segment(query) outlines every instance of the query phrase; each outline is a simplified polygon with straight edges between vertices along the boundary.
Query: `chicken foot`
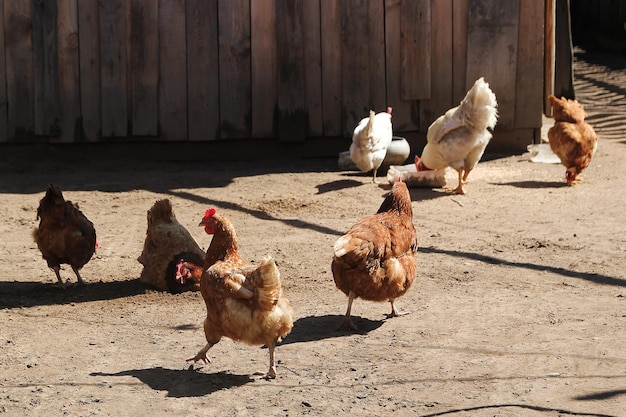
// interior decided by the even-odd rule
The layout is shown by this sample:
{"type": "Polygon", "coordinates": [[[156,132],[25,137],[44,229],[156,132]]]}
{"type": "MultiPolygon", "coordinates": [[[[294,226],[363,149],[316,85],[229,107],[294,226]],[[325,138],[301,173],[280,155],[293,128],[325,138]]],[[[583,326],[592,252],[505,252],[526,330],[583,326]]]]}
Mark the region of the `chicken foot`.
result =
{"type": "Polygon", "coordinates": [[[467,178],[471,170],[466,170],[462,169],[458,171],[458,185],[456,188],[448,187],[445,188],[453,194],[459,194],[464,195],[465,193],[463,186],[467,183],[467,178]]]}
{"type": "Polygon", "coordinates": [[[409,312],[401,312],[396,309],[395,304],[395,299],[391,299],[393,300],[389,300],[391,305],[391,313],[387,314],[387,318],[397,317],[405,315],[410,314],[409,312]]]}
{"type": "Polygon", "coordinates": [[[207,343],[197,354],[197,355],[191,358],[185,360],[188,362],[192,361],[195,362],[202,360],[205,364],[211,363],[211,361],[209,357],[208,359],[207,353],[210,348],[215,344],[213,343],[207,343]]]}
{"type": "Polygon", "coordinates": [[[276,369],[274,359],[275,341],[268,343],[268,347],[270,360],[270,364],[269,369],[267,373],[259,372],[254,373],[258,378],[256,379],[263,379],[267,380],[276,378],[276,369]]]}
{"type": "Polygon", "coordinates": [[[344,317],[339,325],[337,329],[338,330],[345,328],[348,328],[356,331],[358,329],[351,319],[351,310],[352,304],[355,298],[356,298],[356,294],[350,290],[347,310],[344,317]]]}

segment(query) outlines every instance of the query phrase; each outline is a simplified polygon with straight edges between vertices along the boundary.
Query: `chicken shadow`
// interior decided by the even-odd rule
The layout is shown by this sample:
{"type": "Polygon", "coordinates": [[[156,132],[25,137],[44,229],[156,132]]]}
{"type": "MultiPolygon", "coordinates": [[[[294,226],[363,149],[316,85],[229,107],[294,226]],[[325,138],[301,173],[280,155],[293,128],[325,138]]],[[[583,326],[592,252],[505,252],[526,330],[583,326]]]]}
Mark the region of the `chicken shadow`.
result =
{"type": "Polygon", "coordinates": [[[335,191],[362,186],[367,184],[362,182],[350,179],[344,179],[340,180],[333,181],[326,183],[317,185],[318,192],[317,193],[318,195],[323,194],[330,192],[335,191]]]}
{"type": "Polygon", "coordinates": [[[317,341],[331,338],[335,338],[349,336],[355,334],[366,334],[375,330],[382,326],[385,320],[372,320],[365,318],[356,316],[352,316],[352,320],[359,330],[357,331],[337,329],[344,315],[325,315],[323,316],[309,316],[301,318],[295,321],[291,332],[283,340],[281,345],[317,341]]]}
{"type": "Polygon", "coordinates": [[[518,408],[524,410],[529,410],[544,413],[558,413],[558,415],[569,416],[607,417],[618,417],[612,415],[596,413],[580,412],[573,411],[560,408],[556,408],[530,405],[526,404],[507,403],[503,404],[494,404],[479,406],[453,409],[427,414],[423,414],[419,417],[436,417],[450,415],[458,415],[461,413],[469,413],[487,410],[494,410],[508,408],[518,408]]]}
{"type": "Polygon", "coordinates": [[[573,399],[580,401],[593,401],[610,399],[615,397],[622,396],[626,396],[626,388],[621,390],[616,390],[604,391],[586,395],[578,396],[573,399]]]}
{"type": "Polygon", "coordinates": [[[191,366],[183,370],[176,370],[157,367],[146,369],[134,369],[115,373],[93,372],[88,375],[95,377],[123,377],[130,376],[136,378],[152,389],[158,391],[167,391],[167,397],[181,398],[190,397],[201,397],[224,389],[228,389],[244,385],[255,380],[249,376],[233,374],[225,372],[220,372],[209,374],[200,372],[191,366]]]}
{"type": "Polygon", "coordinates": [[[500,183],[491,183],[491,185],[497,185],[510,186],[518,188],[529,189],[534,189],[557,188],[566,188],[567,184],[563,181],[558,182],[554,181],[545,182],[528,180],[530,181],[523,181],[500,183]]]}
{"type": "Polygon", "coordinates": [[[21,282],[17,281],[11,282],[0,282],[0,309],[49,305],[58,305],[115,299],[133,296],[146,293],[147,287],[137,279],[132,280],[88,283],[84,285],[68,284],[63,288],[56,283],[21,282]]]}
{"type": "MultiPolygon", "coordinates": [[[[317,185],[318,190],[317,195],[345,189],[366,186],[376,186],[386,192],[390,191],[393,185],[391,184],[379,179],[380,182],[376,184],[372,184],[371,182],[363,182],[350,179],[344,179],[335,181],[317,185]]],[[[409,191],[412,201],[420,201],[433,199],[452,195],[441,187],[409,187],[409,191]]],[[[367,176],[367,178],[371,180],[371,174],[366,175],[362,173],[344,173],[343,176],[349,176],[360,177],[367,176]]]]}

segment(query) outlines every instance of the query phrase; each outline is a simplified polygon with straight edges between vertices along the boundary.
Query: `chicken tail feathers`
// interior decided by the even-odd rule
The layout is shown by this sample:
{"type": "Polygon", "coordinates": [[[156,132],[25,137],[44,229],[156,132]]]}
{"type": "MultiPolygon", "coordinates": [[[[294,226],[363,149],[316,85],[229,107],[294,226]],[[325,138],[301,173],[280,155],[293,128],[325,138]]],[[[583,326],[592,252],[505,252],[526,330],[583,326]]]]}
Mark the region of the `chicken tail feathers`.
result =
{"type": "Polygon", "coordinates": [[[274,260],[270,257],[263,258],[259,266],[251,275],[251,279],[255,288],[258,306],[264,310],[271,310],[277,303],[281,295],[282,288],[279,270],[274,260]]]}
{"type": "Polygon", "coordinates": [[[498,115],[497,112],[497,103],[496,96],[490,88],[488,83],[481,76],[474,84],[468,92],[457,109],[459,115],[459,119],[463,121],[463,125],[471,123],[473,128],[481,131],[488,128],[493,129],[496,124],[498,115]]]}
{"type": "Polygon", "coordinates": [[[148,210],[147,215],[148,227],[154,224],[165,223],[170,223],[172,218],[175,217],[172,207],[172,205],[169,199],[162,199],[155,202],[153,206],[148,210]]]}
{"type": "Polygon", "coordinates": [[[41,218],[44,213],[52,210],[54,206],[66,203],[62,193],[62,192],[59,186],[51,184],[49,184],[48,188],[44,197],[40,201],[39,206],[37,210],[37,219],[41,218]]]}

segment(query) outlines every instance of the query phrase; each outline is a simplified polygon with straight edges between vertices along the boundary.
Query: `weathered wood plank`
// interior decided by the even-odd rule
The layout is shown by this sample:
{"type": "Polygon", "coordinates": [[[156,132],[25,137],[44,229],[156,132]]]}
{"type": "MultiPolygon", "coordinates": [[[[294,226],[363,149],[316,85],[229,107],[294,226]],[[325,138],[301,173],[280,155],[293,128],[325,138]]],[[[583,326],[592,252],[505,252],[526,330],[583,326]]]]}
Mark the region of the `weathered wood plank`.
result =
{"type": "Polygon", "coordinates": [[[344,122],[343,128],[344,136],[351,137],[354,129],[360,120],[368,115],[371,108],[370,99],[370,78],[368,30],[368,13],[367,0],[343,0],[341,10],[342,44],[342,84],[343,106],[342,111],[344,122]]]}
{"type": "Polygon", "coordinates": [[[100,62],[100,26],[98,0],[79,0],[78,5],[79,33],[79,54],[80,88],[81,97],[80,101],[82,120],[82,141],[95,142],[101,134],[101,99],[100,76],[101,71],[100,62]]]}
{"type": "MultiPolygon", "coordinates": [[[[401,30],[401,61],[400,76],[403,100],[419,100],[431,98],[431,74],[432,70],[431,61],[431,0],[426,0],[403,1],[402,6],[400,30],[401,30]]],[[[443,27],[449,31],[449,22],[443,27]]]]}
{"type": "Polygon", "coordinates": [[[185,5],[184,0],[160,0],[158,15],[159,47],[159,114],[160,138],[168,140],[187,140],[187,85],[186,70],[185,5]]]}
{"type": "Polygon", "coordinates": [[[277,136],[280,141],[303,141],[306,137],[306,128],[308,116],[305,107],[306,103],[305,96],[303,38],[303,9],[302,0],[281,0],[276,3],[278,71],[279,75],[278,88],[277,136]]]}
{"type": "Polygon", "coordinates": [[[8,121],[8,140],[21,142],[33,140],[34,136],[34,72],[32,50],[32,13],[31,2],[21,1],[4,1],[4,23],[6,66],[7,101],[8,109],[7,115],[8,121]]]}
{"type": "Polygon", "coordinates": [[[158,82],[159,78],[158,53],[159,38],[158,25],[158,3],[148,0],[131,0],[130,7],[130,44],[131,52],[130,56],[131,66],[131,99],[132,135],[145,136],[158,136],[158,82]]]}
{"type": "Polygon", "coordinates": [[[60,142],[76,142],[80,140],[81,136],[80,91],[80,82],[78,43],[78,0],[58,0],[57,20],[58,24],[58,78],[60,106],[60,118],[59,122],[60,132],[60,142]]]}
{"type": "Polygon", "coordinates": [[[220,138],[246,138],[251,136],[251,68],[250,33],[250,5],[249,0],[218,0],[218,6],[220,85],[220,138]]]}
{"type": "Polygon", "coordinates": [[[514,87],[516,75],[519,14],[519,0],[514,0],[503,2],[496,0],[470,0],[468,22],[468,53],[466,79],[468,89],[480,77],[484,77],[496,95],[498,102],[499,118],[498,123],[499,127],[511,128],[514,124],[515,100],[515,91],[514,87]]]}
{"type": "Polygon", "coordinates": [[[385,33],[386,67],[387,101],[388,106],[393,107],[393,123],[394,131],[401,131],[408,132],[418,130],[419,120],[418,101],[406,101],[402,99],[402,89],[399,75],[401,72],[401,33],[400,29],[402,16],[402,6],[403,0],[385,0],[385,33]]]}
{"type": "Polygon", "coordinates": [[[378,112],[386,110],[387,104],[386,78],[385,67],[385,34],[384,3],[378,0],[368,0],[368,44],[370,60],[369,63],[369,70],[370,82],[369,86],[370,96],[370,107],[378,112]]]}
{"type": "Polygon", "coordinates": [[[187,88],[188,100],[188,128],[189,140],[213,140],[219,138],[219,70],[217,57],[218,53],[218,35],[217,0],[187,0],[187,70],[188,84],[187,88]]]}
{"type": "Polygon", "coordinates": [[[125,0],[109,0],[99,3],[100,43],[101,83],[101,105],[102,137],[127,137],[128,129],[127,78],[127,55],[126,51],[127,29],[125,0]]]}
{"type": "Polygon", "coordinates": [[[322,109],[323,119],[323,128],[325,136],[342,136],[342,74],[341,25],[340,0],[325,0],[321,2],[321,18],[322,94],[323,105],[322,109]]]}
{"type": "Polygon", "coordinates": [[[52,0],[47,2],[33,2],[33,54],[35,85],[34,84],[35,104],[34,111],[36,135],[58,137],[60,133],[60,127],[58,123],[60,119],[60,109],[58,77],[57,18],[57,2],[52,0]]]}
{"type": "Polygon", "coordinates": [[[453,31],[453,73],[452,100],[453,104],[458,103],[463,99],[466,93],[466,84],[467,46],[467,28],[469,8],[469,0],[453,0],[453,15],[452,19],[453,25],[452,29],[453,31]]]}
{"type": "MultiPolygon", "coordinates": [[[[4,30],[0,30],[0,108],[0,142],[6,142],[8,139],[8,120],[7,116],[8,108],[7,102],[6,75],[5,41],[4,30]]],[[[5,25],[4,18],[4,0],[0,0],[0,22],[4,28],[5,25]]]]}
{"type": "Polygon", "coordinates": [[[520,27],[524,28],[523,36],[519,37],[518,42],[517,76],[515,98],[515,128],[541,128],[542,122],[543,90],[543,54],[544,36],[543,32],[544,14],[544,2],[524,2],[520,10],[520,27]]]}
{"type": "Polygon", "coordinates": [[[553,94],[554,90],[555,74],[555,0],[545,0],[545,15],[544,38],[544,86],[543,109],[545,116],[552,117],[552,108],[547,99],[548,95],[553,94]]]}
{"type": "Polygon", "coordinates": [[[277,12],[276,0],[256,0],[251,2],[251,75],[252,137],[276,137],[276,121],[275,117],[278,104],[277,42],[284,41],[277,38],[276,12],[277,12]]]}
{"type": "MultiPolygon", "coordinates": [[[[556,0],[555,7],[555,68],[554,95],[558,97],[565,97],[569,99],[575,99],[573,65],[572,36],[570,10],[570,0],[556,0]]],[[[607,8],[604,12],[604,16],[610,16],[615,20],[615,15],[619,14],[616,9],[612,11],[607,8]]],[[[622,21],[616,21],[615,27],[623,26],[622,21]]],[[[614,2],[615,6],[619,7],[618,2],[614,2]]],[[[605,2],[606,7],[610,2],[605,2]]]]}
{"type": "Polygon", "coordinates": [[[420,128],[422,132],[426,132],[431,123],[454,105],[452,100],[453,92],[453,33],[449,24],[453,19],[452,0],[439,0],[432,3],[431,16],[432,21],[430,37],[430,88],[431,98],[420,101],[420,128]]]}
{"type": "Polygon", "coordinates": [[[307,137],[321,137],[323,133],[322,92],[322,76],[321,43],[320,0],[305,0],[303,3],[303,35],[304,51],[305,83],[306,110],[308,114],[307,129],[307,137]]]}

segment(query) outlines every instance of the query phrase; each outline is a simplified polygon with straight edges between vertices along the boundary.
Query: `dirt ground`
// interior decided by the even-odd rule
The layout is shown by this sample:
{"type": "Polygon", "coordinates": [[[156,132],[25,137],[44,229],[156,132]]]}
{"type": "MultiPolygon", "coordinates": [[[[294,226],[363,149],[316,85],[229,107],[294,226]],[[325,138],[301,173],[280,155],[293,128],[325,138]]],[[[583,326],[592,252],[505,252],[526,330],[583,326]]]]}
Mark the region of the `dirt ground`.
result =
{"type": "MultiPolygon", "coordinates": [[[[626,416],[626,196],[626,142],[612,123],[580,185],[565,187],[563,166],[531,163],[527,154],[502,157],[488,154],[471,175],[466,196],[451,196],[438,189],[411,189],[415,225],[419,233],[418,276],[411,290],[396,304],[411,314],[386,320],[389,304],[356,300],[352,310],[361,333],[334,330],[347,305],[347,298],[334,286],[330,266],[333,242],[356,220],[377,210],[389,185],[372,185],[368,176],[337,170],[337,158],[243,162],[200,162],[65,161],[4,158],[0,162],[0,414],[38,416],[177,416],[411,415],[422,416],[626,416]],[[145,288],[138,280],[142,266],[137,262],[146,232],[146,210],[159,198],[171,198],[177,217],[204,249],[211,240],[197,224],[206,208],[212,206],[230,218],[237,230],[242,255],[251,261],[272,254],[281,269],[286,294],[294,308],[294,330],[277,346],[278,378],[272,381],[253,381],[250,374],[268,368],[268,350],[223,340],[208,352],[213,361],[209,366],[184,362],[203,346],[204,305],[198,292],[173,295],[145,288]],[[77,202],[96,227],[100,246],[95,257],[81,271],[88,285],[60,290],[31,238],[38,203],[48,183],[60,184],[67,199],[77,202]]],[[[76,281],[70,268],[61,271],[64,280],[76,281]]]]}

